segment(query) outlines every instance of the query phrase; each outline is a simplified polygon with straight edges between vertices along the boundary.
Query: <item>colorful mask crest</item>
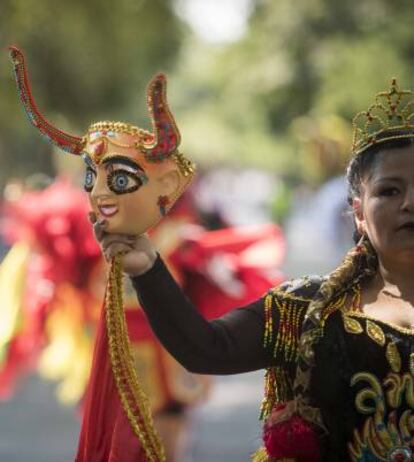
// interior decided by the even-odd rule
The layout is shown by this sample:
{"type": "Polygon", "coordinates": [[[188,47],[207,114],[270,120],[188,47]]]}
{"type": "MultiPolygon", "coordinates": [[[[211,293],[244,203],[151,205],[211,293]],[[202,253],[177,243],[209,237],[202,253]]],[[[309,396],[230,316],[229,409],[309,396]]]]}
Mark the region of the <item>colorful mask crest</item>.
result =
{"type": "Polygon", "coordinates": [[[179,152],[180,134],[166,101],[166,76],[158,73],[149,84],[147,92],[147,104],[153,127],[153,133],[126,123],[106,121],[92,124],[85,136],[81,137],[71,135],[55,128],[40,113],[32,96],[23,53],[17,47],[10,47],[10,52],[13,63],[18,91],[29,120],[47,140],[68,153],[82,156],[87,166],[85,188],[90,194],[91,205],[95,213],[108,221],[108,231],[132,234],[141,234],[156,224],[171,207],[191,181],[195,170],[194,165],[179,152]],[[105,177],[105,182],[99,183],[99,176],[105,177]],[[127,193],[134,193],[123,197],[127,193]]]}
{"type": "Polygon", "coordinates": [[[352,154],[358,155],[370,147],[376,145],[395,139],[405,139],[414,138],[414,93],[410,90],[400,90],[395,77],[391,82],[389,90],[378,93],[375,97],[375,102],[365,111],[360,112],[353,118],[353,126],[354,130],[352,148],[352,154]]]}

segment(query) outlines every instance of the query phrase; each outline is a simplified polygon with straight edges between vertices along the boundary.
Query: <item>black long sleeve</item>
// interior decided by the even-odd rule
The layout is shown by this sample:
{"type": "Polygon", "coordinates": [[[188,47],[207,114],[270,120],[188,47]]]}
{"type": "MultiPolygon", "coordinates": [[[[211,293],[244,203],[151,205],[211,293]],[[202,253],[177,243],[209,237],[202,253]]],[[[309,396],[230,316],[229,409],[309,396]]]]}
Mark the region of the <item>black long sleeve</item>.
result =
{"type": "Polygon", "coordinates": [[[131,279],[139,299],[154,332],[167,350],[187,369],[192,372],[207,374],[229,374],[247,372],[271,366],[272,356],[263,348],[264,317],[263,298],[245,307],[233,310],[224,316],[216,320],[208,321],[203,318],[182,291],[169,272],[159,256],[153,267],[147,273],[131,279]]]}

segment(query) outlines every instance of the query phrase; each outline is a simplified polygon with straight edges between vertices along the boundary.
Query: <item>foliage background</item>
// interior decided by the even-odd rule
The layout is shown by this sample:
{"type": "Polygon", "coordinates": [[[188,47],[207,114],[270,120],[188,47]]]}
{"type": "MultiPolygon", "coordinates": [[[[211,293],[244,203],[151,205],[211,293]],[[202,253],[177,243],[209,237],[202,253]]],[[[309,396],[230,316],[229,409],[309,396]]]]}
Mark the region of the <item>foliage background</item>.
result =
{"type": "MultiPolygon", "coordinates": [[[[410,86],[414,59],[414,9],[410,0],[347,0],[250,0],[247,32],[238,40],[226,43],[209,43],[200,39],[176,12],[181,0],[74,0],[70,2],[47,0],[1,0],[0,5],[0,43],[3,48],[10,43],[17,43],[26,51],[35,95],[40,107],[54,123],[81,134],[91,121],[106,119],[125,120],[145,125],[144,88],[151,75],[162,68],[170,74],[170,99],[183,132],[184,150],[204,165],[223,163],[261,166],[279,173],[317,182],[333,173],[309,160],[309,137],[320,136],[320,125],[331,115],[343,118],[348,124],[355,112],[366,107],[375,92],[384,89],[392,76],[398,76],[403,86],[410,86]],[[303,117],[310,117],[313,122],[303,125],[303,117]]],[[[22,111],[17,103],[5,50],[0,57],[0,140],[1,182],[12,175],[26,175],[34,171],[54,172],[48,149],[23,119],[22,111]]],[[[329,131],[347,147],[340,150],[346,153],[350,135],[342,136],[345,123],[336,123],[341,133],[337,136],[335,127],[329,131]]]]}

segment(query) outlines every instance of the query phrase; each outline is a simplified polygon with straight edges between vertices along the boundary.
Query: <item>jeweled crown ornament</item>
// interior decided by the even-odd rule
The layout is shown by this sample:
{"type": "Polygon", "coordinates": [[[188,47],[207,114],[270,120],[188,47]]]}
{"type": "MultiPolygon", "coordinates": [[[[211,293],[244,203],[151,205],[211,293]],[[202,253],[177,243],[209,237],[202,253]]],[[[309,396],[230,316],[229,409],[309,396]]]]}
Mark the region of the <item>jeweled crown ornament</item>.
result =
{"type": "Polygon", "coordinates": [[[360,112],[353,118],[353,133],[352,154],[358,155],[370,147],[379,144],[395,139],[414,138],[414,93],[410,90],[400,90],[396,79],[393,77],[390,87],[388,91],[379,92],[375,97],[375,102],[365,111],[360,112]]]}

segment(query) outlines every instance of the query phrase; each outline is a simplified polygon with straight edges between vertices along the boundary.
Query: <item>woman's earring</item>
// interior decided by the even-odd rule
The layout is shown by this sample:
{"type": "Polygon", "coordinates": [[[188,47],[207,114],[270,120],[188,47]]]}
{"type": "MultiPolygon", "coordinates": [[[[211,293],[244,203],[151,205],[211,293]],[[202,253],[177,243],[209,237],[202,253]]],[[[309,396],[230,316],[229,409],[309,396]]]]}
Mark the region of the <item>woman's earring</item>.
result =
{"type": "Polygon", "coordinates": [[[161,215],[164,216],[166,215],[166,209],[169,204],[170,204],[170,200],[168,196],[164,195],[160,195],[158,198],[157,204],[159,208],[161,215]]]}
{"type": "Polygon", "coordinates": [[[366,235],[362,233],[358,230],[361,236],[357,244],[356,245],[356,249],[358,253],[362,253],[364,250],[364,244],[366,240],[366,235]]]}

